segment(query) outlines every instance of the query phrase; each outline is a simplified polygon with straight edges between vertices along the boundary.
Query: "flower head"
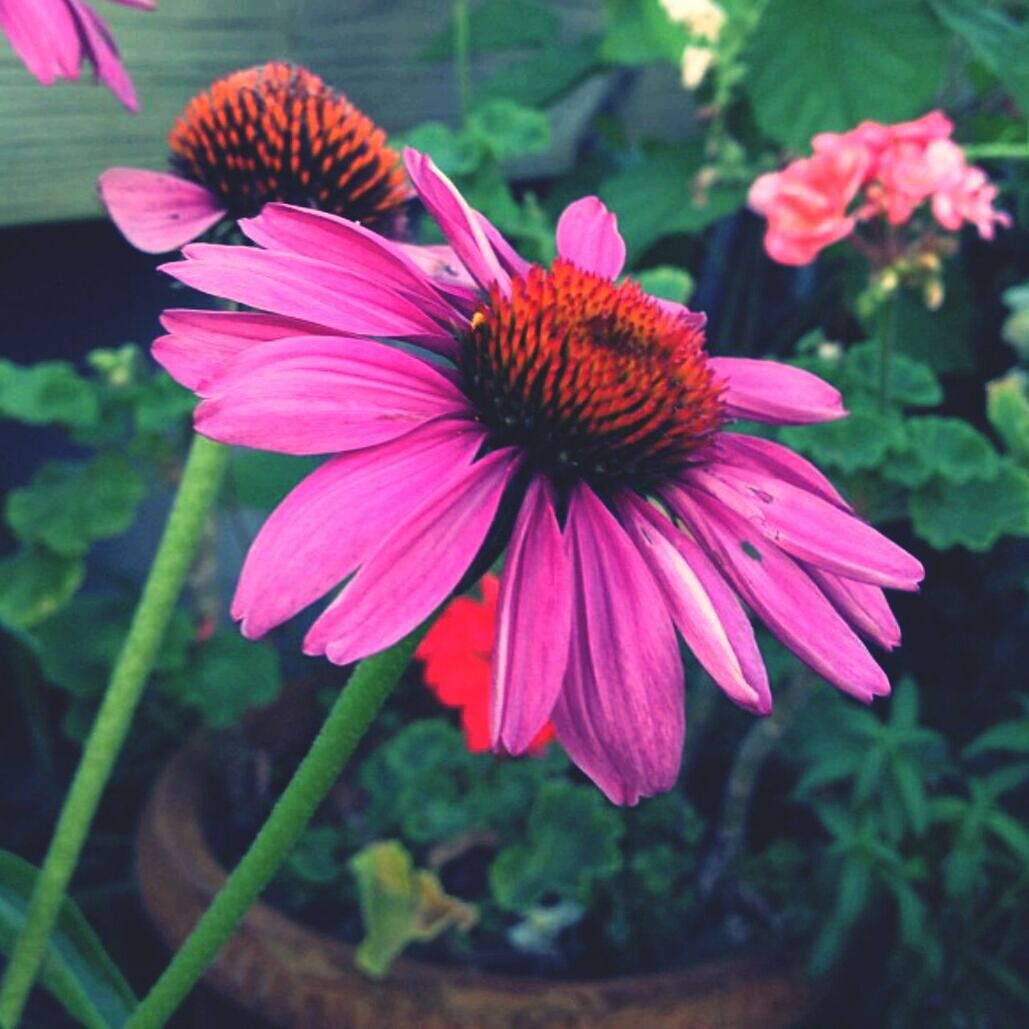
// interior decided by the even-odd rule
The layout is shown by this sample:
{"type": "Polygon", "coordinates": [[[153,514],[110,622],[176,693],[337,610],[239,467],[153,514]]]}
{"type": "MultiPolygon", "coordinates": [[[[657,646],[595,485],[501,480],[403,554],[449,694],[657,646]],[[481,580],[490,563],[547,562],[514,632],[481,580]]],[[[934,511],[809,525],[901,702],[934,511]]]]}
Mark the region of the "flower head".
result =
{"type": "MultiPolygon", "coordinates": [[[[424,663],[424,680],[442,704],[459,709],[467,746],[472,753],[490,750],[490,674],[499,590],[499,579],[490,573],[481,580],[481,600],[464,595],[451,601],[430,629],[416,651],[416,657],[424,663]]],[[[554,737],[553,725],[546,724],[528,748],[535,753],[543,749],[554,737]]]]}
{"type": "MultiPolygon", "coordinates": [[[[27,68],[43,84],[49,86],[59,79],[76,80],[80,76],[83,57],[93,65],[97,81],[106,86],[129,111],[138,112],[138,105],[133,85],[121,62],[111,34],[105,22],[82,0],[0,0],[0,27],[27,68]]],[[[151,11],[156,6],[153,0],[111,0],[126,6],[151,11]]]]}
{"type": "Polygon", "coordinates": [[[888,682],[857,634],[891,648],[900,639],[881,587],[916,589],[921,564],[864,522],[811,464],[777,443],[725,431],[735,417],[795,425],[843,416],[838,391],[807,372],[772,362],[707,356],[701,316],[618,281],[626,252],[614,216],[594,197],[567,207],[556,230],[558,258],[549,269],[526,263],[423,154],[405,153],[412,183],[452,247],[427,254],[377,237],[354,221],[274,204],[240,225],[257,247],[192,246],[167,271],[182,282],[263,312],[166,311],[167,336],[155,343],[156,358],[202,397],[195,419],[198,431],[222,442],[292,453],[334,455],[284,499],[259,532],[245,562],[232,609],[246,636],[255,638],[345,582],[308,631],[304,650],[343,665],[384,649],[422,623],[462,585],[473,582],[504,552],[491,663],[490,740],[494,748],[523,753],[549,719],[569,756],[617,803],[630,803],[674,784],[686,728],[678,632],[729,697],[751,711],[768,713],[772,696],[743,602],[818,673],[864,701],[888,692],[888,682]]]}
{"type": "Polygon", "coordinates": [[[386,134],[348,100],[307,69],[276,61],[228,75],[191,100],[169,134],[172,174],[125,168],[108,169],[99,180],[100,195],[117,225],[132,244],[149,253],[179,248],[224,218],[237,219],[257,214],[266,203],[277,201],[329,211],[384,230],[395,228],[411,195],[397,154],[386,145],[386,134]]]}

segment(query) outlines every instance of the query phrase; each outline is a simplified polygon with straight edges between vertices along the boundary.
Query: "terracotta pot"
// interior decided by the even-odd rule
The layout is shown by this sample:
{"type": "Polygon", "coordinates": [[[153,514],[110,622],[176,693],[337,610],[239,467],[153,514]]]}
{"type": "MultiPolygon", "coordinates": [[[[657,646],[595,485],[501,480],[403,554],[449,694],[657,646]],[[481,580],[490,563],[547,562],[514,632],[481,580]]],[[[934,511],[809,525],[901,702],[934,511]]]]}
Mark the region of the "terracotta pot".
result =
{"type": "MultiPolygon", "coordinates": [[[[371,982],[356,970],[351,946],[308,929],[260,902],[254,907],[206,975],[215,989],[278,1025],[300,1029],[406,1029],[540,1029],[584,1027],[610,1029],[730,1029],[787,1027],[806,1014],[815,1001],[814,991],[797,968],[782,968],[766,958],[733,958],[669,973],[590,981],[566,981],[485,974],[464,967],[398,960],[385,981],[371,982]]],[[[199,814],[210,752],[203,738],[196,738],[175,756],[164,771],[145,811],[138,838],[139,877],[145,905],[169,947],[179,946],[226,878],[206,843],[199,814]]]]}

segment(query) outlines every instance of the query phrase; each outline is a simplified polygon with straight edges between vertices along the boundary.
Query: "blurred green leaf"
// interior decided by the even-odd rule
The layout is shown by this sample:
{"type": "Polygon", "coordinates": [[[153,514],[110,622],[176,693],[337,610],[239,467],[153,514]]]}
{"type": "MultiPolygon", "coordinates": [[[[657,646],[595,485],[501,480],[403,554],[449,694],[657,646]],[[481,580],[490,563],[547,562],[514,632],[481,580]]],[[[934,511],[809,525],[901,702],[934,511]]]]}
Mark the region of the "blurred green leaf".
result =
{"type": "Polygon", "coordinates": [[[347,835],[339,825],[319,825],[309,827],[301,836],[286,862],[288,871],[306,883],[321,885],[332,884],[345,873],[347,865],[340,852],[347,835]]]}
{"type": "MultiPolygon", "coordinates": [[[[942,403],[943,391],[936,376],[927,364],[902,354],[895,354],[891,356],[886,393],[889,400],[901,407],[932,407],[942,403]]],[[[849,347],[837,372],[839,383],[846,391],[859,390],[868,396],[878,398],[879,364],[880,359],[879,344],[874,340],[849,347]]]]}
{"type": "Polygon", "coordinates": [[[548,782],[540,789],[529,816],[527,840],[503,849],[491,865],[489,874],[491,889],[496,902],[507,911],[524,912],[536,905],[549,892],[565,899],[587,904],[594,881],[614,874],[621,868],[622,856],[618,845],[625,827],[618,815],[594,789],[565,782],[548,782]]]}
{"type": "Polygon", "coordinates": [[[1029,473],[1008,460],[1000,459],[996,474],[988,479],[977,479],[962,483],[955,483],[936,478],[916,491],[911,498],[910,512],[915,531],[937,549],[960,545],[974,551],[989,550],[1000,537],[1007,534],[1023,536],[1029,533],[1029,473]]]}
{"type": "Polygon", "coordinates": [[[694,282],[689,273],[682,269],[667,265],[660,265],[637,273],[633,276],[647,293],[663,299],[683,304],[687,303],[694,287],[694,282]]]}
{"type": "Polygon", "coordinates": [[[25,542],[42,544],[58,554],[70,557],[85,555],[94,541],[119,535],[131,528],[138,505],[145,493],[145,485],[139,473],[119,454],[103,454],[88,462],[51,462],[42,466],[29,485],[9,493],[6,505],[6,520],[17,536],[25,542]]]}
{"type": "Polygon", "coordinates": [[[83,427],[95,424],[99,415],[99,404],[95,389],[88,381],[78,375],[72,365],[64,362],[42,362],[29,366],[21,366],[0,358],[0,416],[36,425],[59,424],[74,427],[83,427]]]}
{"type": "Polygon", "coordinates": [[[1003,337],[1017,352],[1022,360],[1029,361],[1029,283],[1007,289],[1003,295],[1003,300],[1013,310],[1005,321],[1002,331],[1003,337]]]}
{"type": "Polygon", "coordinates": [[[467,133],[499,161],[530,154],[544,152],[549,148],[551,140],[550,123],[546,114],[508,99],[502,98],[488,101],[474,109],[469,116],[467,133]]]}
{"type": "Polygon", "coordinates": [[[27,547],[0,562],[0,622],[19,629],[30,629],[52,616],[71,600],[85,579],[85,566],[81,559],[62,556],[41,548],[27,547]]]}
{"type": "Polygon", "coordinates": [[[599,38],[589,37],[574,42],[552,41],[544,48],[534,52],[523,59],[491,74],[478,84],[476,93],[484,99],[508,99],[528,106],[541,108],[551,104],[597,68],[599,38]]]}
{"type": "Polygon", "coordinates": [[[743,54],[749,71],[744,83],[759,126],[775,140],[801,152],[809,146],[811,136],[820,131],[846,131],[866,118],[891,123],[919,116],[929,107],[943,83],[947,36],[920,0],[864,0],[860,4],[844,0],[773,0],[767,4],[743,54]]]}
{"type": "MultiPolygon", "coordinates": [[[[549,7],[524,0],[484,0],[471,9],[468,16],[469,28],[469,46],[472,53],[497,52],[542,45],[548,42],[561,30],[560,17],[549,7]]],[[[439,61],[454,55],[454,28],[452,18],[447,18],[441,31],[424,46],[419,55],[425,61],[439,61]]]]}
{"type": "Polygon", "coordinates": [[[968,372],[975,368],[975,357],[970,346],[972,311],[967,278],[956,261],[945,266],[944,277],[945,298],[942,306],[934,311],[927,308],[919,291],[906,289],[899,292],[895,299],[896,308],[894,334],[897,353],[922,362],[937,373],[968,372]]]}
{"type": "Polygon", "coordinates": [[[232,497],[240,506],[268,510],[277,506],[292,489],[305,477],[319,467],[322,462],[320,458],[301,457],[241,448],[234,448],[231,455],[230,478],[232,497]]]}
{"type": "Polygon", "coordinates": [[[1007,720],[986,730],[963,750],[963,757],[973,758],[992,751],[998,751],[1022,754],[1029,753],[1029,718],[1007,720]]]}
{"type": "MultiPolygon", "coordinates": [[[[40,971],[39,981],[61,1004],[72,1018],[89,1029],[121,1029],[138,1003],[131,989],[76,905],[69,899],[64,900],[54,932],[50,938],[40,971]]],[[[0,850],[0,953],[8,954],[23,924],[38,870],[12,853],[0,850]]]]}
{"type": "Polygon", "coordinates": [[[832,422],[810,426],[791,427],[783,430],[779,436],[783,442],[813,458],[817,463],[830,465],[846,472],[875,468],[881,465],[891,448],[899,448],[905,440],[903,424],[895,414],[884,414],[865,408],[854,408],[848,417],[832,422]]]}
{"type": "Polygon", "coordinates": [[[466,133],[454,130],[442,122],[428,121],[418,125],[393,141],[396,146],[410,146],[429,155],[443,172],[451,178],[472,173],[483,160],[484,150],[479,140],[466,133]]]}
{"type": "MultiPolygon", "coordinates": [[[[913,486],[921,485],[935,475],[951,483],[962,484],[975,479],[988,479],[997,474],[1000,459],[991,442],[963,419],[931,416],[908,419],[905,424],[908,451],[921,466],[923,474],[909,477],[906,484],[913,486]]],[[[886,466],[888,470],[892,464],[892,459],[886,466]]]]}
{"type": "Polygon", "coordinates": [[[620,65],[640,65],[664,61],[678,64],[688,40],[688,33],[682,25],[672,22],[658,0],[605,0],[605,31],[600,48],[600,57],[610,63],[620,65]]]}
{"type": "Polygon", "coordinates": [[[990,382],[987,387],[987,415],[994,428],[1001,437],[1015,459],[1024,465],[1029,464],[1029,384],[1025,373],[1016,369],[999,379],[990,382]]]}
{"type": "Polygon", "coordinates": [[[410,942],[431,940],[453,926],[465,932],[474,925],[478,916],[474,907],[446,894],[436,876],[428,871],[414,868],[413,859],[401,843],[391,840],[370,844],[351,859],[350,866],[357,881],[365,935],[356,951],[356,962],[365,973],[375,978],[381,978],[388,972],[390,964],[410,942]]]}

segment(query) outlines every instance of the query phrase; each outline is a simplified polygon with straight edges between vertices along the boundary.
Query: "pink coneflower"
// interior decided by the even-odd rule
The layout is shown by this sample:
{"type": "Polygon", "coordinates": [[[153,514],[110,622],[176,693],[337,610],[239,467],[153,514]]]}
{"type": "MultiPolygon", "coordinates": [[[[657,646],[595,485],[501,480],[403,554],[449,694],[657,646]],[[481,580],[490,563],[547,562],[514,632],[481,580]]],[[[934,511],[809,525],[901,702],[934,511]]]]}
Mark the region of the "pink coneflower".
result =
{"type": "Polygon", "coordinates": [[[461,584],[475,582],[506,546],[492,663],[491,740],[495,747],[523,753],[549,718],[569,755],[613,801],[623,804],[671,787],[677,776],[684,736],[683,673],[676,630],[731,699],[760,714],[772,707],[767,676],[741,600],[820,675],[865,701],[889,691],[887,679],[856,634],[892,648],[900,638],[881,588],[915,589],[923,574],[919,562],[858,518],[814,466],[777,443],[726,431],[734,417],[794,425],[843,416],[838,391],[808,372],[772,362],[706,356],[702,315],[647,295],[632,281],[617,283],[626,253],[613,216],[595,197],[567,207],[557,227],[557,259],[549,269],[525,263],[424,155],[406,152],[412,183],[475,284],[436,283],[401,248],[342,218],[273,204],[241,227],[257,247],[191,246],[166,270],[185,284],[269,313],[169,311],[154,355],[203,399],[196,412],[197,431],[222,442],[295,454],[335,454],[285,498],[262,527],[248,554],[232,607],[246,637],[258,637],[345,581],[305,636],[305,651],[346,665],[392,645],[430,616],[461,584]]]}
{"type": "Polygon", "coordinates": [[[230,74],[190,101],[168,136],[173,173],[114,167],[101,175],[98,190],[114,222],[133,246],[154,254],[179,248],[221,221],[256,215],[267,202],[278,201],[333,212],[386,231],[399,220],[410,194],[397,153],[386,146],[386,134],[348,100],[307,69],[277,61],[230,74]]]}
{"type": "MultiPolygon", "coordinates": [[[[84,57],[93,65],[97,81],[106,85],[124,106],[134,112],[139,111],[134,87],[120,60],[113,38],[105,22],[82,0],[0,0],[0,27],[27,68],[43,84],[49,86],[59,79],[77,80],[84,57]]],[[[110,0],[121,5],[147,10],[155,9],[154,0],[110,0]]]]}

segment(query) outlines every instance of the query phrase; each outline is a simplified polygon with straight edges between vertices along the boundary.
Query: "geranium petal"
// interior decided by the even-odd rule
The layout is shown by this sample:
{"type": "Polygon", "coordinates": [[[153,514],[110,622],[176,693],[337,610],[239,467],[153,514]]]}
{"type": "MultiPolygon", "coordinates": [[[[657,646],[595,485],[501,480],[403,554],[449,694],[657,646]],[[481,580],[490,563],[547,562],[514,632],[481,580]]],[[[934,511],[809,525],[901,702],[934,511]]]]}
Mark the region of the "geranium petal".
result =
{"type": "Polygon", "coordinates": [[[232,618],[242,621],[241,630],[251,640],[286,620],[342,582],[367,557],[390,528],[407,517],[439,490],[440,482],[456,469],[469,467],[483,440],[482,429],[472,424],[438,420],[387,443],[344,454],[331,459],[295,487],[266,520],[249,549],[239,580],[232,606],[232,618]]]}
{"type": "Polygon", "coordinates": [[[516,521],[507,553],[500,589],[492,669],[490,722],[492,745],[518,755],[527,749],[549,718],[560,691],[568,659],[572,604],[570,569],[549,486],[544,478],[538,476],[530,485],[516,521]]]}
{"type": "Polygon", "coordinates": [[[306,654],[324,654],[334,663],[347,664],[387,648],[408,634],[429,617],[458,585],[485,540],[506,487],[519,462],[517,452],[510,448],[494,452],[442,481],[439,491],[412,515],[397,524],[311,628],[303,644],[306,654]]]}
{"type": "Polygon", "coordinates": [[[710,365],[716,376],[726,381],[728,387],[725,396],[727,413],[732,417],[748,419],[775,424],[804,424],[838,419],[846,415],[839,391],[810,372],[774,361],[757,359],[719,357],[710,359],[710,365]]]}
{"type": "Polygon", "coordinates": [[[580,485],[572,493],[566,526],[575,593],[570,651],[565,683],[552,716],[559,739],[571,758],[615,804],[635,804],[639,799],[671,788],[677,780],[685,731],[683,673],[672,623],[660,592],[644,562],[626,532],[588,486],[580,485]]]}
{"type": "Polygon", "coordinates": [[[580,199],[567,206],[561,215],[556,230],[557,255],[586,271],[614,280],[620,275],[625,263],[626,249],[624,241],[617,229],[617,218],[598,197],[590,196],[580,199]]]}
{"type": "Polygon", "coordinates": [[[434,418],[468,415],[468,401],[452,382],[425,361],[389,345],[356,338],[328,337],[301,337],[256,344],[239,355],[209,387],[209,396],[196,409],[195,422],[198,432],[225,443],[292,454],[325,454],[357,449],[391,440],[434,418]]]}

